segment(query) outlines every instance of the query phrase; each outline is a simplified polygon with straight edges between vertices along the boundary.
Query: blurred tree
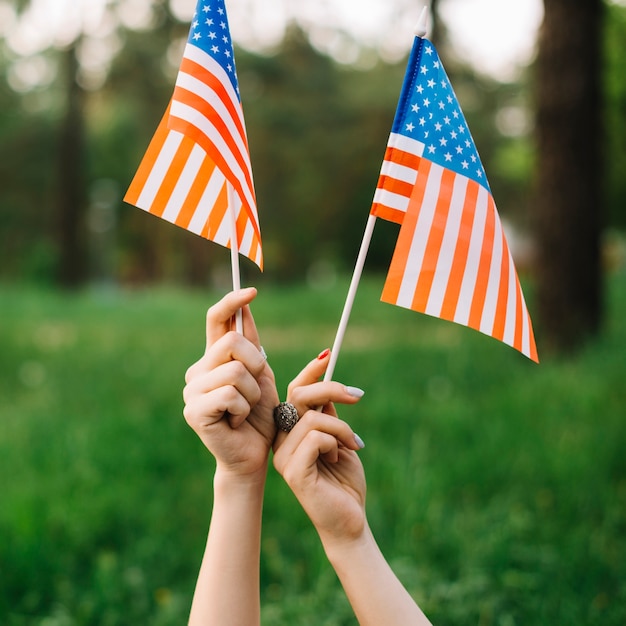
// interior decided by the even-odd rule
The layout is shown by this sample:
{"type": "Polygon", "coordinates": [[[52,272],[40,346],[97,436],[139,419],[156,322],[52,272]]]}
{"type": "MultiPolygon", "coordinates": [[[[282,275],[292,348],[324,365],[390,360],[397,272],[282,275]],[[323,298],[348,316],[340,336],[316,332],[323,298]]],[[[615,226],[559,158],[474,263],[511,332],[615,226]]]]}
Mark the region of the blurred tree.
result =
{"type": "Polygon", "coordinates": [[[607,172],[607,194],[608,224],[614,228],[626,229],[626,177],[624,173],[626,169],[626,10],[625,4],[610,3],[608,7],[608,16],[605,41],[606,69],[605,87],[607,96],[606,109],[606,128],[610,131],[605,134],[605,148],[607,172]]]}
{"type": "MultiPolygon", "coordinates": [[[[305,31],[292,26],[280,47],[258,55],[238,47],[236,54],[255,176],[266,261],[266,279],[301,279],[321,261],[342,272],[352,269],[369,210],[405,70],[405,61],[385,63],[371,50],[363,50],[356,66],[342,64],[318,51],[305,31]]],[[[117,279],[125,283],[171,281],[204,284],[228,267],[229,257],[220,247],[124,204],[121,199],[169,100],[189,25],[178,21],[167,0],[155,0],[145,5],[147,12],[141,21],[128,20],[128,0],[107,2],[107,37],[100,42],[110,51],[107,63],[93,75],[90,39],[100,35],[90,30],[76,46],[79,67],[74,67],[84,116],[85,157],[80,160],[87,184],[80,193],[89,204],[96,189],[117,190],[114,205],[117,279]]],[[[53,79],[30,86],[16,84],[17,69],[29,62],[0,42],[0,84],[0,245],[7,261],[0,267],[1,277],[51,278],[51,268],[60,266],[53,239],[57,207],[66,204],[55,198],[67,159],[59,159],[59,137],[69,80],[53,79]]],[[[501,215],[523,227],[530,202],[528,185],[533,155],[524,119],[530,107],[523,76],[518,83],[502,84],[477,73],[457,59],[443,29],[439,27],[438,46],[481,153],[501,215]]],[[[607,80],[613,129],[624,129],[624,75],[623,58],[624,6],[613,5],[610,35],[607,46],[612,68],[607,80]]],[[[624,137],[616,131],[608,140],[610,192],[614,207],[612,223],[619,223],[625,192],[620,166],[624,161],[624,137]]],[[[377,225],[367,262],[368,271],[386,271],[395,243],[398,228],[382,221],[377,225]]],[[[40,53],[35,60],[57,70],[67,51],[52,49],[40,53]]],[[[416,9],[410,0],[395,0],[398,10],[393,19],[412,19],[416,9]]],[[[72,223],[84,234],[82,242],[91,247],[91,220],[85,230],[80,217],[72,223]]],[[[65,243],[57,248],[69,252],[65,243]]]]}
{"type": "Polygon", "coordinates": [[[61,124],[57,158],[58,165],[56,207],[56,237],[58,266],[57,277],[60,285],[66,288],[77,288],[84,284],[88,276],[88,267],[85,226],[87,205],[86,155],[87,151],[85,132],[85,105],[86,95],[78,80],[79,63],[77,57],[78,40],[68,47],[64,54],[65,65],[63,78],[66,94],[65,112],[61,124]]]}
{"type": "Polygon", "coordinates": [[[537,67],[537,198],[534,206],[537,246],[537,307],[542,346],[547,350],[567,351],[577,348],[590,336],[598,332],[602,318],[602,277],[600,240],[603,223],[602,170],[601,146],[602,138],[602,44],[603,0],[580,0],[574,3],[564,0],[544,0],[545,16],[541,31],[537,67]]]}

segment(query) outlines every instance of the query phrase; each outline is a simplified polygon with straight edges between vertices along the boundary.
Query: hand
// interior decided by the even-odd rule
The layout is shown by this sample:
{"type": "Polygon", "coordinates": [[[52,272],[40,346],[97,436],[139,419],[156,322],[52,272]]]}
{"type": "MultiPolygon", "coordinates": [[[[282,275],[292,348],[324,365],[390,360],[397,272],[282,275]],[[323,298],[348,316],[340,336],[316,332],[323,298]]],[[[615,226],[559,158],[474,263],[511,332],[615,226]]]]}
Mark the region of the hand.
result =
{"type": "Polygon", "coordinates": [[[183,396],[185,401],[184,417],[216,459],[218,470],[242,476],[253,476],[259,473],[265,474],[269,452],[276,433],[273,417],[273,409],[278,403],[274,375],[260,349],[259,338],[249,305],[256,296],[256,290],[252,288],[228,294],[208,310],[206,320],[206,350],[201,359],[189,368],[186,374],[183,396]],[[231,330],[235,313],[239,308],[243,309],[244,336],[231,330]]]}
{"type": "Polygon", "coordinates": [[[366,484],[362,465],[355,451],[363,447],[362,442],[345,422],[338,420],[334,402],[353,404],[363,395],[361,391],[335,382],[317,382],[327,367],[329,354],[325,353],[308,364],[289,386],[287,400],[294,405],[302,417],[290,433],[278,432],[274,445],[274,465],[292,490],[316,528],[325,546],[335,540],[356,539],[363,533],[366,526],[365,507],[366,484]],[[324,412],[313,410],[321,406],[324,412]]]}

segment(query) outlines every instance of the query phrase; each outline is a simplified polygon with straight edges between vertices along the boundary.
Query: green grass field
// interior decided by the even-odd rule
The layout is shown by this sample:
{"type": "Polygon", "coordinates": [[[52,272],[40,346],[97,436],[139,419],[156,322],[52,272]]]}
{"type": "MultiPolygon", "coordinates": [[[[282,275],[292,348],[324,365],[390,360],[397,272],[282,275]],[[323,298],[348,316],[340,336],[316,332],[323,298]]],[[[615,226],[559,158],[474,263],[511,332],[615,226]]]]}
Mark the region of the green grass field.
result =
{"type": "MultiPolygon", "coordinates": [[[[533,364],[510,348],[470,330],[378,302],[383,280],[369,279],[362,284],[334,378],[367,390],[362,402],[341,412],[367,443],[362,455],[368,478],[368,513],[382,550],[435,626],[592,625],[623,626],[626,622],[626,277],[622,273],[610,279],[609,314],[605,335],[575,358],[533,364]]],[[[213,461],[182,418],[183,372],[203,351],[205,309],[221,295],[168,290],[68,295],[5,286],[0,288],[0,619],[2,626],[139,625],[184,625],[210,518],[213,461]]],[[[305,515],[272,469],[267,486],[262,561],[263,622],[269,626],[338,626],[356,623],[305,515]]],[[[283,397],[286,384],[302,365],[332,343],[347,287],[344,281],[331,291],[315,292],[303,288],[263,288],[253,309],[283,397]]]]}

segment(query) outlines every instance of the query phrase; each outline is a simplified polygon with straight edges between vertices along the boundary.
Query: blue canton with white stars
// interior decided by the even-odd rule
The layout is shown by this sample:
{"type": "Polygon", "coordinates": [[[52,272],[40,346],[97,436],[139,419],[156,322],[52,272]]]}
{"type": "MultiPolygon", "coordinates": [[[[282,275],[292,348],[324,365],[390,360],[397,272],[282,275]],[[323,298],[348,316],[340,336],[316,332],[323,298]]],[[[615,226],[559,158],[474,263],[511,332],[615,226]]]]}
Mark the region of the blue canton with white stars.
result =
{"type": "Polygon", "coordinates": [[[489,190],[487,178],[468,126],[446,72],[432,43],[425,39],[416,38],[403,88],[403,94],[394,122],[393,132],[418,140],[425,145],[422,157],[474,180],[489,190]]]}
{"type": "Polygon", "coordinates": [[[234,50],[224,0],[199,0],[196,9],[191,25],[188,41],[192,45],[197,46],[217,61],[227,74],[235,91],[239,98],[239,89],[234,54],[234,50]]]}

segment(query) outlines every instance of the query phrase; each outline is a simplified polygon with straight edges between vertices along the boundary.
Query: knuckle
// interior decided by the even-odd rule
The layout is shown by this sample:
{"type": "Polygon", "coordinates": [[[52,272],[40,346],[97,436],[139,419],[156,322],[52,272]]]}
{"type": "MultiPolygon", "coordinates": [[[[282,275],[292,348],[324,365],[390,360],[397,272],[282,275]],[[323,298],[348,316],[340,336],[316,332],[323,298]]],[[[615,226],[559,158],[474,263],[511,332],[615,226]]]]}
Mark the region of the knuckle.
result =
{"type": "Polygon", "coordinates": [[[195,422],[195,412],[189,404],[186,404],[183,408],[183,416],[185,420],[189,426],[193,427],[195,422]]]}
{"type": "Polygon", "coordinates": [[[193,379],[194,378],[197,367],[195,366],[198,364],[193,364],[186,370],[184,378],[185,384],[188,385],[193,379]]]}
{"type": "Polygon", "coordinates": [[[232,371],[232,375],[238,379],[244,377],[249,373],[246,367],[240,360],[235,360],[230,362],[229,366],[232,371]]]}

